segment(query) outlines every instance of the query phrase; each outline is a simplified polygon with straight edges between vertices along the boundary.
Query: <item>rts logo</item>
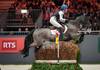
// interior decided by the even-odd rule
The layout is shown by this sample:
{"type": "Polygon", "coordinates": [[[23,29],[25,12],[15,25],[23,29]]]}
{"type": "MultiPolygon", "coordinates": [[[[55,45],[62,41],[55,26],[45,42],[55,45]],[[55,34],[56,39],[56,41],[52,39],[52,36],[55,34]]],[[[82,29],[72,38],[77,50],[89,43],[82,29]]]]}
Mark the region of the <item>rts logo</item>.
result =
{"type": "Polygon", "coordinates": [[[17,47],[17,42],[15,41],[3,41],[2,44],[2,49],[4,49],[8,50],[9,49],[10,50],[18,48],[17,47]]]}

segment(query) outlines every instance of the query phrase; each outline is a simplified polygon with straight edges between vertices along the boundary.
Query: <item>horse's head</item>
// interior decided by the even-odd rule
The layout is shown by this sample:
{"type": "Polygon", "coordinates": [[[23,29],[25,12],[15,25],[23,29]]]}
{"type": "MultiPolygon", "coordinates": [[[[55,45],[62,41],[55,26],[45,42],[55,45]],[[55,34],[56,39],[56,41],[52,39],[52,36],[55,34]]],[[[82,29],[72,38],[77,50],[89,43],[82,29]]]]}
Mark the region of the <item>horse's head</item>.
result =
{"type": "Polygon", "coordinates": [[[90,23],[88,16],[84,15],[82,15],[78,17],[73,21],[77,23],[75,25],[81,26],[79,27],[82,28],[87,27],[90,23]]]}
{"type": "Polygon", "coordinates": [[[70,21],[66,24],[68,27],[68,28],[75,31],[76,29],[76,31],[79,30],[80,30],[86,26],[90,24],[89,18],[87,16],[83,15],[82,15],[78,17],[74,20],[68,20],[70,21]]]}
{"type": "Polygon", "coordinates": [[[88,17],[84,15],[82,15],[78,17],[74,20],[70,20],[66,25],[68,26],[68,31],[66,31],[70,34],[71,34],[72,37],[76,37],[76,36],[80,38],[78,39],[83,39],[80,41],[83,41],[84,36],[85,35],[77,32],[79,31],[84,27],[82,26],[86,26],[86,25],[90,24],[88,17]]]}

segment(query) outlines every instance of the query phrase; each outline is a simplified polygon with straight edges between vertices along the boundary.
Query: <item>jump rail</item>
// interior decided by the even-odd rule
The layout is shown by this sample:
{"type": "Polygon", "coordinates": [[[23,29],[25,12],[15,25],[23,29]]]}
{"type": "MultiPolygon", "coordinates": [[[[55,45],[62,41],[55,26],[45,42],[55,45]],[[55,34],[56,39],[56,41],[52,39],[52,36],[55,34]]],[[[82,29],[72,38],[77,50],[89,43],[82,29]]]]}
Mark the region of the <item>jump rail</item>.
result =
{"type": "Polygon", "coordinates": [[[59,60],[59,63],[58,60],[35,60],[35,63],[51,63],[55,64],[60,63],[77,63],[77,60],[59,60]]]}

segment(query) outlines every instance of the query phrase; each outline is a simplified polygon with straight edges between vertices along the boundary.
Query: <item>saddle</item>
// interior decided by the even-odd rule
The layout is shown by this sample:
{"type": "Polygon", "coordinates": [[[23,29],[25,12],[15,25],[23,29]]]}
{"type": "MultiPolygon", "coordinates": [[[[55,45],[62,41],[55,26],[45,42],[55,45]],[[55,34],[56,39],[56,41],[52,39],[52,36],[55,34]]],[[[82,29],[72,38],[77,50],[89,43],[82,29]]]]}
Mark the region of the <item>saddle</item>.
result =
{"type": "Polygon", "coordinates": [[[64,25],[64,29],[59,28],[51,29],[51,34],[57,36],[55,35],[59,35],[59,39],[60,41],[64,41],[65,39],[65,33],[66,33],[68,29],[66,25],[64,25]]]}

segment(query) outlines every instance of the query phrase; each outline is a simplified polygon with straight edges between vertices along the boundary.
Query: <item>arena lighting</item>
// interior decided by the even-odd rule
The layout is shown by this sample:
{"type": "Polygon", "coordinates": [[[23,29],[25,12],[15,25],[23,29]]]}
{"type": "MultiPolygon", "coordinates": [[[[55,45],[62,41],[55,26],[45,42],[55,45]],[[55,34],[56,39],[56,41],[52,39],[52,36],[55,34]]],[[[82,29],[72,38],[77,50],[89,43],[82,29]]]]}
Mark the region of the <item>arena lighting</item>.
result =
{"type": "Polygon", "coordinates": [[[28,13],[28,10],[26,9],[21,9],[21,13],[24,14],[28,13]]]}

